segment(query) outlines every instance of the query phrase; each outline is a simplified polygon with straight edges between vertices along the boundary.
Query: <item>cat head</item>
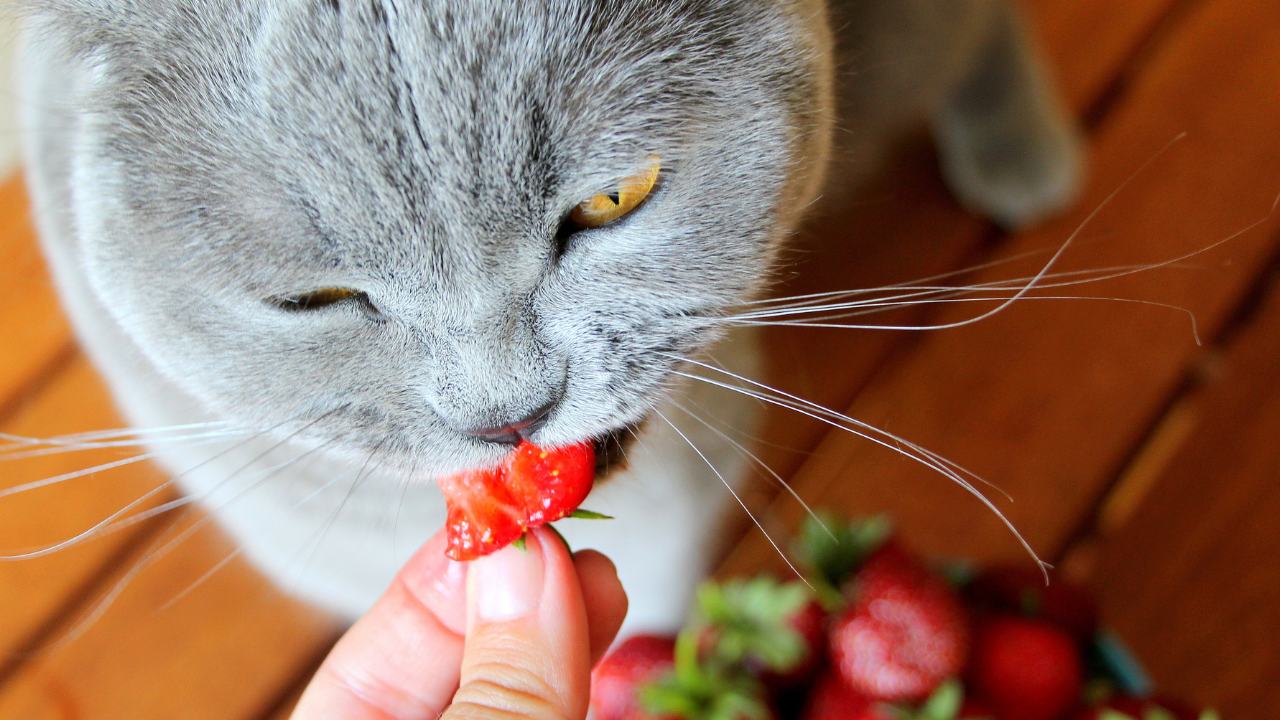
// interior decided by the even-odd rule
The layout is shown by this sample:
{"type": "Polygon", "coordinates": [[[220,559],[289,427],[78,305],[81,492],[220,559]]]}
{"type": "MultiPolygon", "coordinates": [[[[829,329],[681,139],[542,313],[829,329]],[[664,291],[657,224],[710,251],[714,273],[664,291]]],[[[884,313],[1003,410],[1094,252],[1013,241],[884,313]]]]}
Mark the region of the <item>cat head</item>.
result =
{"type": "Polygon", "coordinates": [[[302,436],[335,451],[431,477],[493,462],[508,450],[495,441],[515,427],[547,446],[598,437],[641,419],[668,386],[675,361],[714,340],[724,313],[758,287],[775,253],[819,183],[830,125],[829,41],[820,4],[809,0],[150,0],[64,0],[38,3],[35,17],[80,68],[72,188],[80,254],[95,294],[149,359],[183,389],[232,421],[302,436]],[[603,197],[626,205],[617,218],[586,218],[574,209],[603,197]]]}

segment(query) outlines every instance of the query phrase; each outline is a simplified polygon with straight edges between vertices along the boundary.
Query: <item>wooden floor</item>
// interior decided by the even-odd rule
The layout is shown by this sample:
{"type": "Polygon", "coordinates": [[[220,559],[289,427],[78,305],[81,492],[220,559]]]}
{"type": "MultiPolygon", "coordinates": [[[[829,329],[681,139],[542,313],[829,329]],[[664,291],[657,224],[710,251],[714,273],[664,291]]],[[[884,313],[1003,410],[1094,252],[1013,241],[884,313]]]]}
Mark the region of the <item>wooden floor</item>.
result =
{"type": "MultiPolygon", "coordinates": [[[[942,188],[927,143],[909,143],[889,171],[844,218],[808,229],[796,244],[795,274],[779,295],[874,287],[961,270],[948,281],[972,286],[1032,275],[1075,230],[1082,230],[1055,271],[1090,271],[1180,260],[1153,270],[1043,291],[979,323],[930,332],[770,328],[770,383],[938,452],[1000,486],[1014,501],[989,493],[1036,550],[1100,592],[1106,620],[1131,644],[1160,684],[1195,701],[1216,704],[1227,719],[1280,717],[1280,283],[1280,215],[1268,216],[1280,185],[1280,9],[1275,0],[1028,0],[1027,5],[1072,107],[1086,119],[1093,146],[1090,187],[1076,212],[1030,232],[1009,236],[959,209],[942,188]]],[[[44,558],[0,563],[0,719],[261,720],[286,715],[291,699],[340,631],[332,620],[285,597],[236,559],[188,594],[177,596],[231,553],[228,540],[198,518],[162,515],[44,558]],[[191,531],[181,544],[166,541],[185,526],[191,531]]],[[[762,455],[810,503],[858,513],[891,511],[912,543],[930,554],[1027,561],[1015,538],[993,513],[935,472],[878,445],[781,410],[771,420],[762,455]]],[[[120,425],[101,384],[73,343],[34,246],[19,180],[0,188],[0,432],[48,437],[120,425]]],[[[7,461],[0,476],[0,552],[9,553],[75,537],[164,481],[143,462],[17,494],[2,489],[130,456],[105,451],[7,461]]],[[[744,515],[737,517],[721,573],[777,569],[778,557],[744,515]]],[[[979,315],[989,304],[962,302],[908,306],[858,320],[889,325],[943,326],[979,315]]],[[[767,529],[783,534],[801,515],[797,502],[762,481],[747,499],[767,529]]],[[[161,491],[134,510],[173,499],[161,491]]]]}

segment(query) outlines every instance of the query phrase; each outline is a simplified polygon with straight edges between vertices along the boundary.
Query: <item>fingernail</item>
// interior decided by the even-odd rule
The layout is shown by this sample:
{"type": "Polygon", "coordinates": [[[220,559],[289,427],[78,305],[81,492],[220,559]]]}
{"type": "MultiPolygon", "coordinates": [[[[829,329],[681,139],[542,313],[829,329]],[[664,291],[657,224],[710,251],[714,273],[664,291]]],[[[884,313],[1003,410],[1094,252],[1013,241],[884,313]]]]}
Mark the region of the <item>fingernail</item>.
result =
{"type": "Polygon", "coordinates": [[[444,533],[442,532],[425,544],[405,566],[400,573],[400,577],[413,594],[424,604],[433,610],[444,625],[454,632],[461,633],[465,631],[465,608],[467,564],[451,560],[444,554],[445,542],[444,533]]]}
{"type": "Polygon", "coordinates": [[[452,597],[460,593],[465,593],[465,582],[467,569],[465,563],[454,561],[440,554],[443,561],[432,567],[427,576],[432,590],[443,597],[452,597]]]}
{"type": "Polygon", "coordinates": [[[527,537],[526,551],[510,546],[472,562],[470,571],[475,573],[476,611],[479,619],[487,622],[508,620],[529,615],[537,608],[542,594],[544,567],[541,544],[531,532],[527,537]]]}

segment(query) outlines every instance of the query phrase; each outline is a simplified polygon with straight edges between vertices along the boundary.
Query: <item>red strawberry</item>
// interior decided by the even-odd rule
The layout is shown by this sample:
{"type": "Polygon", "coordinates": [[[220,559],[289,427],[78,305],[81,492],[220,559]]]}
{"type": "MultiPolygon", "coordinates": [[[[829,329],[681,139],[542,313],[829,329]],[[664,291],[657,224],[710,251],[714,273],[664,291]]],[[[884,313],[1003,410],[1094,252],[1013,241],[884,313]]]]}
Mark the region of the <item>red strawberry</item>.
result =
{"type": "Polygon", "coordinates": [[[1044,575],[1035,568],[1017,565],[1008,565],[989,568],[980,573],[966,588],[965,595],[971,606],[1001,614],[1017,613],[1027,617],[1040,619],[1067,629],[1081,644],[1090,641],[1097,629],[1098,613],[1095,601],[1089,591],[1066,581],[1057,575],[1050,575],[1050,583],[1046,586],[1044,575]]]}
{"type": "Polygon", "coordinates": [[[1082,688],[1083,668],[1075,639],[1065,630],[1042,621],[1006,616],[989,619],[980,625],[975,637],[971,668],[973,686],[997,711],[1001,720],[1058,720],[1079,701],[1082,688]]]}
{"type": "Polygon", "coordinates": [[[800,635],[806,648],[805,658],[795,667],[787,672],[766,672],[762,678],[768,686],[778,688],[792,687],[802,683],[811,677],[818,669],[826,647],[826,624],[827,614],[821,605],[816,601],[811,600],[788,618],[788,625],[800,635]]]}
{"type": "Polygon", "coordinates": [[[945,681],[922,703],[917,706],[905,705],[891,705],[873,700],[848,687],[838,674],[832,673],[822,677],[812,696],[802,720],[962,720],[966,718],[995,720],[995,714],[982,711],[980,705],[966,698],[961,682],[953,678],[945,681]],[[971,714],[976,708],[980,714],[971,714]]]}
{"type": "Polygon", "coordinates": [[[807,705],[802,716],[802,720],[891,720],[892,715],[886,714],[884,708],[874,701],[848,687],[838,673],[830,672],[820,678],[811,694],[807,705]]]}
{"type": "Polygon", "coordinates": [[[871,556],[853,578],[850,588],[852,602],[832,627],[829,638],[832,659],[837,671],[853,689],[874,699],[894,702],[923,700],[946,678],[958,674],[965,661],[967,636],[964,612],[954,592],[946,582],[932,574],[894,542],[888,542],[871,556]]]}
{"type": "Polygon", "coordinates": [[[993,708],[987,703],[981,699],[967,694],[964,699],[963,703],[957,716],[958,720],[996,720],[997,715],[993,708]]]}
{"type": "Polygon", "coordinates": [[[642,720],[650,717],[641,708],[638,693],[639,685],[658,679],[674,667],[675,638],[643,635],[628,638],[607,655],[592,672],[591,689],[591,704],[597,720],[642,720]]]}
{"type": "Polygon", "coordinates": [[[447,556],[458,561],[472,560],[496,551],[520,538],[527,529],[560,519],[572,513],[590,492],[594,479],[594,447],[591,441],[558,448],[541,448],[523,440],[499,467],[466,472],[439,480],[438,484],[447,501],[447,556]]]}

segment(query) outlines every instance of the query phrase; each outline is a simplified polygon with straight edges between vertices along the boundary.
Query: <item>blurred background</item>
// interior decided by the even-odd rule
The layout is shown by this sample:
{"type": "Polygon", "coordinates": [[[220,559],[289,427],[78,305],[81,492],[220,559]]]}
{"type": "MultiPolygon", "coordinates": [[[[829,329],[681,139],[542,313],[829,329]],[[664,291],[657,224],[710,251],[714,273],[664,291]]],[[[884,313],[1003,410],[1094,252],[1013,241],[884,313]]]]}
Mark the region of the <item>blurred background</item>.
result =
{"type": "MultiPolygon", "coordinates": [[[[1067,101],[1082,120],[1091,140],[1090,182],[1075,211],[1028,232],[1009,235],[958,207],[941,184],[927,137],[907,138],[888,169],[841,215],[804,228],[775,296],[887,287],[921,279],[962,289],[926,302],[885,302],[827,323],[925,328],[960,323],[995,308],[1074,234],[1072,245],[1052,269],[1059,279],[980,323],[922,331],[812,327],[812,322],[768,327],[768,383],[944,456],[999,488],[982,488],[1040,556],[1099,594],[1104,621],[1130,645],[1160,687],[1233,718],[1280,718],[1280,254],[1280,218],[1271,214],[1280,183],[1280,8],[1274,0],[1023,0],[1067,101]]],[[[258,720],[287,716],[293,698],[341,630],[333,620],[286,597],[247,566],[217,529],[198,515],[163,514],[44,558],[0,564],[0,718],[258,720]]],[[[891,512],[907,543],[931,556],[1031,563],[1030,557],[994,512],[945,477],[900,453],[789,410],[774,409],[756,448],[761,459],[810,504],[853,514],[891,512]]],[[[0,432],[39,438],[120,427],[105,390],[71,338],[37,252],[13,158],[12,93],[0,89],[0,247],[0,432]]],[[[132,451],[32,456],[0,464],[0,549],[8,553],[73,537],[164,481],[132,451]],[[118,460],[121,466],[19,494],[4,489],[118,460]]],[[[759,525],[735,511],[725,533],[721,576],[786,569],[763,533],[785,539],[804,511],[763,472],[745,499],[759,525]]],[[[160,492],[137,508],[144,511],[174,498],[160,492]]]]}

